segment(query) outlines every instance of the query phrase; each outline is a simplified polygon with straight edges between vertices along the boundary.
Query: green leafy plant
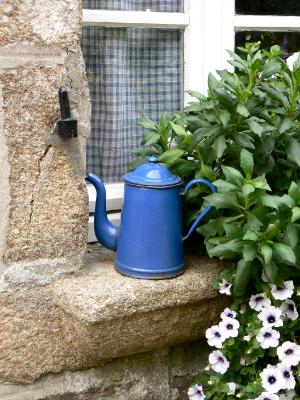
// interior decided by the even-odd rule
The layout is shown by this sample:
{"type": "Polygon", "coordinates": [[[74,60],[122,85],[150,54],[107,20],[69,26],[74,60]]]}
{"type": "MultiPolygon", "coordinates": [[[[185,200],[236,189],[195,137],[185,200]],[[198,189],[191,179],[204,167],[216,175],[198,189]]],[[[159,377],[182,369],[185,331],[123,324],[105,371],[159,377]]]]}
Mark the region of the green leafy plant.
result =
{"type": "Polygon", "coordinates": [[[299,340],[300,328],[298,317],[300,284],[300,58],[291,70],[280,56],[281,52],[277,45],[268,50],[261,50],[259,43],[246,43],[245,47],[238,49],[239,53],[229,52],[234,71],[217,71],[219,78],[209,75],[207,96],[195,92],[189,92],[196,100],[168,119],[164,113],[158,125],[145,118],[139,123],[147,129],[144,143],[149,147],[139,152],[141,163],[147,154],[157,154],[161,162],[186,182],[196,177],[204,177],[213,181],[219,192],[208,195],[202,186],[192,189],[183,201],[184,220],[187,226],[195,218],[201,208],[210,204],[215,207],[215,211],[197,231],[203,238],[208,256],[231,261],[232,267],[221,272],[215,286],[221,292],[232,296],[231,323],[235,328],[235,335],[222,336],[225,328],[222,321],[207,332],[208,343],[218,349],[211,354],[206,372],[197,377],[197,385],[189,389],[190,400],[234,398],[264,400],[300,399],[299,374],[300,358],[284,372],[291,375],[291,382],[287,385],[282,377],[279,385],[273,389],[264,381],[268,373],[282,374],[282,349],[286,346],[294,346],[296,353],[300,352],[299,340]],[[269,325],[257,311],[265,312],[273,311],[278,317],[278,326],[269,325]],[[267,299],[260,311],[253,306],[253,295],[267,299]],[[273,336],[273,346],[260,345],[264,334],[273,336]],[[279,296],[290,286],[296,287],[285,298],[279,296]],[[221,341],[215,332],[220,332],[221,341]]]}

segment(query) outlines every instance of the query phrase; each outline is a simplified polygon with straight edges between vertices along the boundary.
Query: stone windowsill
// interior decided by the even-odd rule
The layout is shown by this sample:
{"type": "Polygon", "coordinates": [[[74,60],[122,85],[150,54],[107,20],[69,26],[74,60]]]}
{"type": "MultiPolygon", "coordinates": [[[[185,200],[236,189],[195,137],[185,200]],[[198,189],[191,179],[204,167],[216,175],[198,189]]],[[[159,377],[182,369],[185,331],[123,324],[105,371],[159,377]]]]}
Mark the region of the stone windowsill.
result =
{"type": "Polygon", "coordinates": [[[224,308],[225,299],[212,288],[212,283],[215,278],[220,265],[219,261],[200,257],[187,257],[186,261],[187,267],[183,275],[176,278],[163,280],[141,280],[124,276],[116,272],[113,266],[114,262],[114,253],[99,247],[88,252],[86,259],[86,271],[76,276],[70,276],[55,283],[53,290],[54,302],[70,316],[89,327],[89,331],[96,339],[99,344],[97,351],[100,358],[113,358],[151,350],[164,346],[196,340],[204,336],[205,330],[219,318],[220,310],[224,308]]]}
{"type": "Polygon", "coordinates": [[[2,338],[0,344],[0,382],[24,383],[33,382],[43,375],[65,371],[81,370],[102,365],[111,359],[124,357],[197,340],[203,337],[208,326],[218,321],[220,312],[227,305],[227,299],[212,289],[212,283],[220,266],[219,262],[205,258],[187,257],[187,269],[182,276],[167,280],[141,280],[123,276],[116,272],[113,266],[114,254],[100,247],[87,254],[86,267],[79,272],[67,275],[45,286],[36,286],[31,289],[0,294],[0,318],[2,325],[2,338]]]}

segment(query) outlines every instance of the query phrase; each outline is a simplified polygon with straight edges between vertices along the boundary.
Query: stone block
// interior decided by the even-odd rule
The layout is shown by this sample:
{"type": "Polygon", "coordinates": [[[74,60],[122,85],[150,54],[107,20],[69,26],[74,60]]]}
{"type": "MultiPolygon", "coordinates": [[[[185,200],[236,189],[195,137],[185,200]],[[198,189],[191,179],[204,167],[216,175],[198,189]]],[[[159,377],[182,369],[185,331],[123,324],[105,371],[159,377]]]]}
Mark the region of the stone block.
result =
{"type": "Polygon", "coordinates": [[[110,359],[116,359],[196,340],[203,336],[207,327],[219,320],[219,314],[226,305],[226,300],[210,288],[218,268],[218,263],[204,259],[193,259],[188,262],[190,266],[183,275],[175,279],[160,281],[143,281],[119,275],[113,268],[113,253],[100,251],[88,260],[85,270],[51,283],[45,287],[0,294],[1,339],[0,344],[0,382],[10,382],[27,383],[32,382],[49,373],[59,373],[70,370],[74,371],[103,365],[110,359]]]}
{"type": "Polygon", "coordinates": [[[28,42],[46,46],[56,45],[62,48],[66,49],[79,42],[81,23],[81,1],[77,0],[54,0],[50,1],[40,0],[4,0],[0,2],[0,46],[17,43],[28,42]]]}

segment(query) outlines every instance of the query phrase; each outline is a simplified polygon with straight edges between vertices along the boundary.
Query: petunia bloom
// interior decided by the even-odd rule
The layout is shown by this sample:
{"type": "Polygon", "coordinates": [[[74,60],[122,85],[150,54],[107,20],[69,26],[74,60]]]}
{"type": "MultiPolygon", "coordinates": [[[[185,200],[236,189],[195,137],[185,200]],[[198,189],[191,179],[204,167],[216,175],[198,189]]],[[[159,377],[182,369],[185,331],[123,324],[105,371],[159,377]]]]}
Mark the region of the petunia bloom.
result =
{"type": "Polygon", "coordinates": [[[256,311],[260,311],[265,307],[271,306],[271,301],[269,298],[268,299],[264,293],[258,293],[260,294],[252,295],[250,298],[249,303],[250,307],[256,311]]]}
{"type": "Polygon", "coordinates": [[[188,390],[187,395],[188,393],[189,400],[204,400],[206,396],[204,395],[202,386],[200,385],[195,385],[191,387],[188,390]]]}
{"type": "Polygon", "coordinates": [[[225,294],[229,296],[231,295],[231,289],[230,291],[232,284],[227,281],[224,279],[223,278],[222,282],[219,283],[219,291],[221,294],[225,294]]]}
{"type": "Polygon", "coordinates": [[[253,400],[279,400],[279,399],[278,395],[272,393],[264,392],[260,394],[260,396],[253,400]]]}
{"type": "Polygon", "coordinates": [[[291,370],[291,367],[288,367],[282,364],[279,364],[277,365],[282,374],[283,379],[284,383],[282,387],[282,389],[288,389],[286,390],[294,389],[296,384],[295,379],[291,370]]]}
{"type": "Polygon", "coordinates": [[[217,348],[221,348],[223,343],[226,338],[222,333],[222,332],[221,328],[217,325],[214,325],[206,330],[206,334],[205,335],[207,339],[207,342],[209,346],[214,346],[217,348]]]}
{"type": "Polygon", "coordinates": [[[293,295],[294,289],[294,285],[292,280],[288,280],[290,281],[285,281],[282,288],[277,286],[273,284],[269,285],[271,286],[271,292],[275,300],[285,300],[289,298],[293,295]]]}
{"type": "Polygon", "coordinates": [[[217,350],[215,351],[213,351],[209,356],[209,362],[211,366],[212,369],[216,372],[224,375],[229,367],[229,363],[228,361],[221,351],[217,350]]]}
{"type": "Polygon", "coordinates": [[[280,369],[275,366],[268,365],[260,374],[260,375],[262,382],[262,386],[267,392],[272,393],[278,393],[279,391],[282,387],[284,382],[283,383],[283,379],[280,369]]]}
{"type": "Polygon", "coordinates": [[[221,316],[220,314],[221,319],[228,318],[236,318],[236,312],[227,307],[228,308],[225,308],[223,312],[221,314],[221,316]]]}
{"type": "Polygon", "coordinates": [[[298,312],[296,308],[296,306],[293,300],[289,299],[288,299],[284,301],[280,307],[281,310],[283,315],[284,316],[292,320],[296,320],[298,317],[298,312]]]}
{"type": "Polygon", "coordinates": [[[289,367],[293,366],[297,366],[300,361],[300,346],[293,342],[287,341],[277,348],[277,353],[278,357],[282,364],[289,367]]]}
{"type": "Polygon", "coordinates": [[[280,336],[279,332],[275,330],[270,327],[262,327],[256,338],[260,345],[263,349],[267,349],[271,347],[277,347],[279,343],[279,340],[280,336]]]}
{"type": "Polygon", "coordinates": [[[231,318],[224,318],[219,324],[220,331],[222,336],[223,336],[226,338],[233,337],[237,337],[238,335],[238,331],[240,324],[238,320],[231,318]]]}
{"type": "Polygon", "coordinates": [[[283,325],[283,322],[281,318],[282,313],[280,309],[273,306],[268,306],[270,307],[263,308],[259,314],[258,313],[258,318],[262,321],[263,325],[263,326],[270,327],[279,327],[283,325]]]}

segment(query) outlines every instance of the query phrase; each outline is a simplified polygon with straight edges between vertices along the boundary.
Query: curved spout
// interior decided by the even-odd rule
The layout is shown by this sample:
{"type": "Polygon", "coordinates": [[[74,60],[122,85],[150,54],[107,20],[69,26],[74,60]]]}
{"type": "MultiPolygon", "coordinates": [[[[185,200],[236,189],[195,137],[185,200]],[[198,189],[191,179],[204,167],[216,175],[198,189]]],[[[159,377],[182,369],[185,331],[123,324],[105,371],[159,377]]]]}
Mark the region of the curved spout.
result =
{"type": "Polygon", "coordinates": [[[97,175],[90,173],[86,178],[87,181],[93,184],[97,192],[95,210],[94,227],[96,236],[100,243],[107,248],[114,251],[116,250],[117,238],[117,227],[108,221],[106,210],[106,192],[105,187],[103,183],[97,175]]]}

